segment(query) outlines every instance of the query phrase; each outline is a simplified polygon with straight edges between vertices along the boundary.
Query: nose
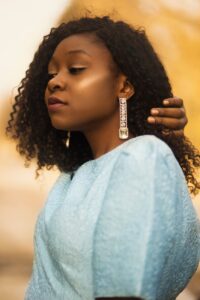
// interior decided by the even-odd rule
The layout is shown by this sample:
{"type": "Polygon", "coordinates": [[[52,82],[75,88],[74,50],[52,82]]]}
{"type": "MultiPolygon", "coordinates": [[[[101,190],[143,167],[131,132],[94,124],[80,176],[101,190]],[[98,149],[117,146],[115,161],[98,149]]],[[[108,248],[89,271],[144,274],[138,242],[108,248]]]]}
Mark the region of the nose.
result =
{"type": "Polygon", "coordinates": [[[53,92],[56,90],[64,90],[66,87],[66,82],[63,75],[59,73],[55,75],[54,76],[54,77],[49,80],[47,86],[50,91],[53,92]]]}

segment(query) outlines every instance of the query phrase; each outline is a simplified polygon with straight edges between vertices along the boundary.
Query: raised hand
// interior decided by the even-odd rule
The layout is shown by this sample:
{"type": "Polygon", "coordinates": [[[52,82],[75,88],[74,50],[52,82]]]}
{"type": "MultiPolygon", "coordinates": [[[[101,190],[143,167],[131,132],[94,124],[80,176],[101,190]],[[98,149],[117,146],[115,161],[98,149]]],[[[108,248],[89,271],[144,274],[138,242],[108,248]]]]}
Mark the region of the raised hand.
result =
{"type": "Polygon", "coordinates": [[[166,131],[172,130],[178,135],[183,134],[184,127],[185,127],[188,122],[184,106],[183,101],[181,98],[175,97],[173,98],[168,98],[163,100],[163,103],[164,107],[154,108],[151,109],[151,115],[147,118],[148,123],[152,124],[156,124],[163,125],[164,129],[163,132],[168,132],[166,131]]]}

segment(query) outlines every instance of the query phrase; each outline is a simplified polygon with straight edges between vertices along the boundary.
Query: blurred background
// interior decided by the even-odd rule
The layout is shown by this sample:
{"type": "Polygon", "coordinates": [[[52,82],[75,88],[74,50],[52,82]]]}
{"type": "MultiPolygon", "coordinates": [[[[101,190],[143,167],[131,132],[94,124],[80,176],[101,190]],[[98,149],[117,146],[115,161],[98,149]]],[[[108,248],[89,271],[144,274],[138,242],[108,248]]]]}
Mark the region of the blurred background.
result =
{"type": "MultiPolygon", "coordinates": [[[[0,78],[1,85],[0,94],[0,207],[0,300],[19,300],[24,298],[24,293],[31,273],[33,252],[33,235],[35,222],[40,209],[46,199],[47,194],[58,174],[56,169],[49,172],[45,171],[39,179],[35,180],[35,162],[29,168],[25,168],[23,159],[17,154],[14,143],[6,138],[4,132],[9,115],[19,83],[23,77],[43,36],[49,33],[51,27],[56,26],[60,23],[82,15],[87,10],[99,15],[111,14],[114,19],[122,19],[134,25],[144,26],[149,37],[166,68],[173,87],[174,94],[184,99],[186,109],[189,122],[185,131],[196,147],[200,148],[200,16],[200,0],[100,0],[42,0],[29,1],[25,0],[0,0],[0,25],[1,47],[0,63],[1,67],[0,78]]],[[[200,299],[200,271],[199,268],[187,287],[177,299],[182,300],[194,300],[200,299]]],[[[191,200],[200,216],[200,195],[191,200]]]]}

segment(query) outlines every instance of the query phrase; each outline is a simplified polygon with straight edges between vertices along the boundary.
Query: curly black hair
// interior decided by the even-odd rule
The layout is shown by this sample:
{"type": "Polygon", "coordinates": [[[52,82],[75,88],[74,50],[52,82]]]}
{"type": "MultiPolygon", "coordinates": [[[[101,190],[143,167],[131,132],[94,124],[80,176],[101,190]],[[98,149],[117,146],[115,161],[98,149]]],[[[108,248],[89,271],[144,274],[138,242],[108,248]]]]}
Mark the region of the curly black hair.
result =
{"type": "Polygon", "coordinates": [[[36,157],[38,166],[37,173],[45,166],[49,169],[56,165],[60,171],[71,173],[86,161],[93,159],[93,155],[90,146],[82,132],[77,131],[72,132],[69,149],[67,149],[64,142],[67,136],[67,132],[63,130],[57,130],[51,124],[47,109],[44,102],[44,94],[48,79],[48,64],[55,49],[60,42],[65,38],[75,34],[91,33],[106,46],[112,55],[115,64],[118,70],[125,74],[130,82],[134,87],[135,91],[134,95],[127,101],[128,107],[128,126],[131,133],[135,136],[150,134],[154,135],[164,141],[169,145],[178,161],[186,177],[190,191],[195,195],[200,188],[200,185],[195,177],[195,168],[200,166],[200,155],[198,151],[185,136],[175,136],[172,131],[169,135],[164,134],[162,130],[162,126],[148,124],[146,120],[152,107],[161,107],[164,98],[173,97],[170,84],[164,68],[142,28],[134,28],[130,25],[122,21],[114,21],[109,16],[97,17],[99,16],[91,17],[85,16],[62,24],[56,28],[52,28],[49,34],[44,37],[26,73],[20,84],[15,100],[6,131],[11,137],[18,140],[17,149],[21,155],[25,155],[27,163],[36,157]]]}

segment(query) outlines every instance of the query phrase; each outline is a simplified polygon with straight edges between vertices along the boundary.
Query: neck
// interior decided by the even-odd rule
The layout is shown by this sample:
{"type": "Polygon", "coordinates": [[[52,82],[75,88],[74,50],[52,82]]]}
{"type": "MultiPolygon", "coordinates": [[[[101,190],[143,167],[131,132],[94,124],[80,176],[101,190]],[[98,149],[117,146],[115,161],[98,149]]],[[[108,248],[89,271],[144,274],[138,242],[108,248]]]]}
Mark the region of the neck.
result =
{"type": "Polygon", "coordinates": [[[133,135],[129,133],[129,138],[124,140],[120,139],[119,136],[119,118],[118,116],[113,119],[110,119],[100,123],[99,125],[89,127],[93,129],[91,129],[84,131],[84,134],[89,143],[92,150],[93,155],[94,159],[95,159],[110,151],[119,145],[123,143],[129,139],[134,137],[133,135]]]}

